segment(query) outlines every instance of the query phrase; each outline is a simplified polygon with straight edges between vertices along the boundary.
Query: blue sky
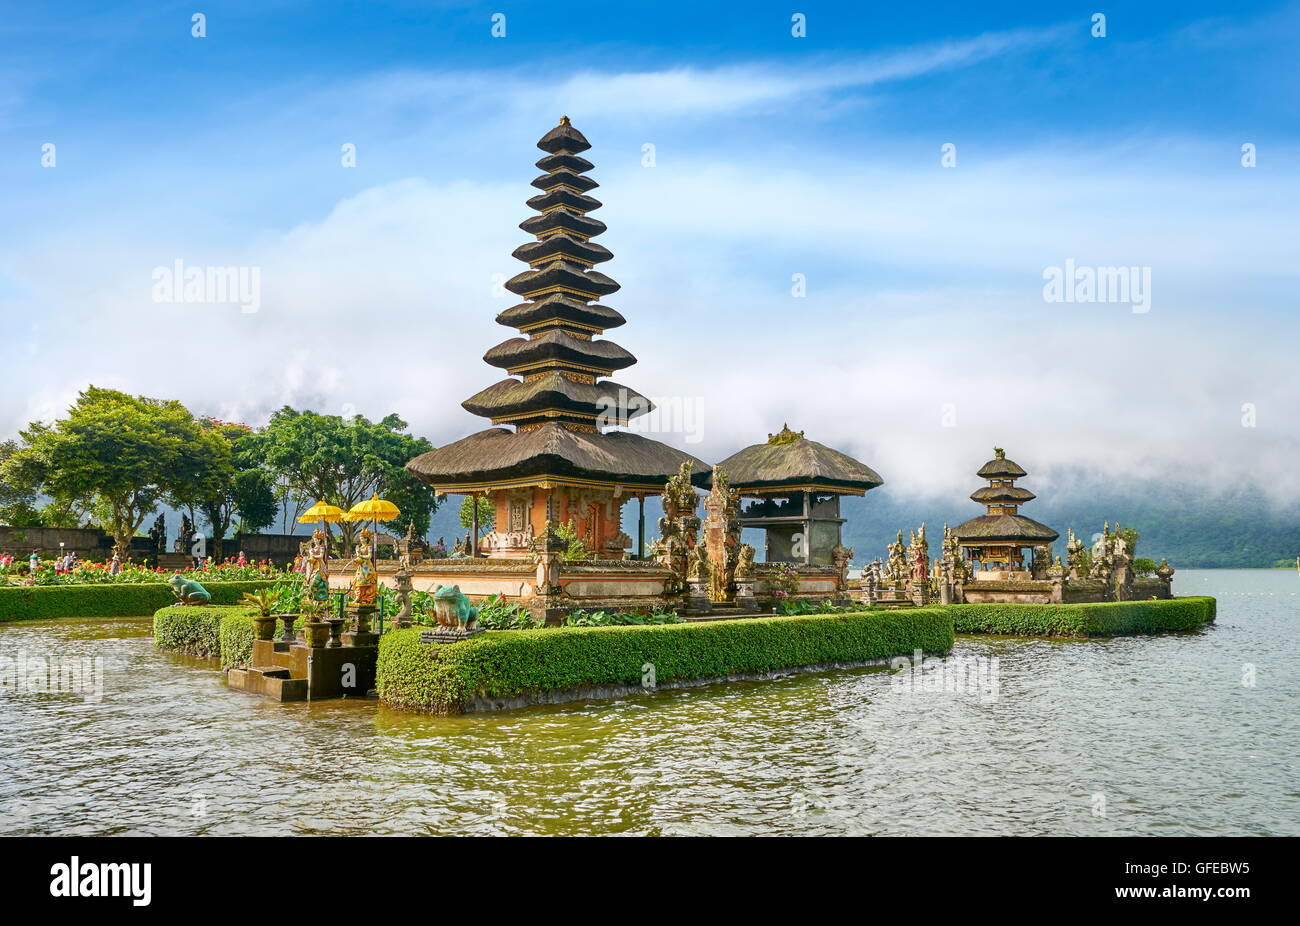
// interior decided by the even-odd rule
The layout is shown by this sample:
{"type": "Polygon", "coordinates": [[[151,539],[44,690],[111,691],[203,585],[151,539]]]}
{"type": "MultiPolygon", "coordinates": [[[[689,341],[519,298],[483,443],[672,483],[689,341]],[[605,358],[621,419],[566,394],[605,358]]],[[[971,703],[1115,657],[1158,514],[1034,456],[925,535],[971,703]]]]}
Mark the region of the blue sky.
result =
{"type": "Polygon", "coordinates": [[[7,319],[0,432],[58,412],[87,382],[181,399],[197,411],[256,422],[284,401],[329,412],[400,413],[438,444],[482,427],[458,402],[496,379],[480,354],[509,334],[491,321],[512,300],[492,288],[493,277],[513,274],[538,138],[566,113],[591,139],[613,276],[625,289],[610,299],[630,320],[611,335],[642,359],[619,379],[651,396],[698,398],[707,412],[699,444],[670,433],[662,438],[715,460],[789,422],[871,463],[894,485],[937,492],[1003,443],[1033,471],[1078,464],[1119,475],[1194,470],[1294,494],[1297,303],[1297,3],[949,4],[489,4],[208,3],[15,5],[0,23],[0,306],[7,319]],[[262,270],[263,306],[253,315],[228,306],[159,305],[151,299],[150,271],[180,259],[191,265],[252,265],[262,270]],[[1044,303],[1042,272],[1065,263],[1151,267],[1152,309],[1044,303]],[[807,15],[807,38],[791,37],[791,13],[807,15]],[[195,9],[207,15],[207,37],[189,35],[195,9]],[[1106,37],[1090,36],[1092,13],[1106,13],[1106,37]],[[357,167],[340,166],[341,144],[356,145],[357,167]],[[1241,166],[1242,144],[1257,145],[1258,167],[1241,166]],[[43,144],[57,145],[57,167],[40,167],[43,144]],[[491,37],[494,12],[506,14],[506,37],[491,37]],[[807,297],[791,297],[792,274],[806,278],[807,297]],[[956,167],[940,165],[943,144],[956,145],[956,167]]]}

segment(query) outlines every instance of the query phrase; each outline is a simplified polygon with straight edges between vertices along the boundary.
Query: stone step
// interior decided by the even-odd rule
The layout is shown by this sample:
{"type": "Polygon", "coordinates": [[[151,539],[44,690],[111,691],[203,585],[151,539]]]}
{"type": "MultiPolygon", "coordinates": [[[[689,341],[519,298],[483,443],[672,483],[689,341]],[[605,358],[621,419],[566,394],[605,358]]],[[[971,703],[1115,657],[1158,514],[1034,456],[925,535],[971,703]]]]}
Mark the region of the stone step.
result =
{"type": "Polygon", "coordinates": [[[252,667],[247,670],[249,675],[259,676],[263,678],[268,678],[286,679],[290,677],[290,671],[288,667],[280,666],[262,666],[258,667],[252,667]]]}
{"type": "Polygon", "coordinates": [[[263,682],[261,692],[264,696],[283,702],[292,701],[305,701],[308,697],[308,680],[288,678],[287,676],[265,676],[263,682]]]}
{"type": "Polygon", "coordinates": [[[758,618],[775,616],[769,612],[743,611],[733,609],[722,611],[714,611],[698,614],[685,614],[685,622],[701,622],[758,618]]]}

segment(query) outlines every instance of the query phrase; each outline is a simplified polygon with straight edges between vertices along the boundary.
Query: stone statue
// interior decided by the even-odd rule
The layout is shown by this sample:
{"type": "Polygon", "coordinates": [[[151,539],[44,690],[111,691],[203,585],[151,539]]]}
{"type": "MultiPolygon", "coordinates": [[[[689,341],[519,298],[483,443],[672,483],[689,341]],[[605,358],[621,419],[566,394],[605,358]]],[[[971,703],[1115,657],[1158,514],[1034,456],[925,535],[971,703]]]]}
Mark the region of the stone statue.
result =
{"type": "Polygon", "coordinates": [[[168,583],[176,599],[175,605],[184,605],[191,606],[206,605],[211,602],[211,594],[198,582],[185,578],[179,574],[174,574],[168,583]]]}
{"type": "Polygon", "coordinates": [[[1052,548],[1047,543],[1033,547],[1031,566],[1031,575],[1033,579],[1038,580],[1046,579],[1048,569],[1052,561],[1052,548]]]}
{"type": "Polygon", "coordinates": [[[754,558],[755,550],[750,544],[742,544],[739,549],[735,573],[735,581],[753,581],[755,574],[754,558]]]}
{"type": "Polygon", "coordinates": [[[148,534],[151,541],[153,551],[160,554],[166,552],[166,526],[165,515],[159,514],[148,534]]]}
{"type": "Polygon", "coordinates": [[[913,558],[911,573],[911,581],[919,583],[923,583],[927,581],[929,576],[929,564],[928,557],[919,543],[912,548],[913,558]]]}
{"type": "Polygon", "coordinates": [[[886,564],[886,578],[896,587],[901,587],[906,581],[907,576],[906,557],[904,551],[904,545],[901,530],[899,530],[896,537],[896,541],[888,546],[888,554],[886,564]]]}
{"type": "Polygon", "coordinates": [[[182,517],[180,533],[178,540],[179,547],[178,552],[184,553],[188,555],[193,547],[193,543],[196,532],[193,522],[188,516],[183,514],[182,517]]]}
{"type": "Polygon", "coordinates": [[[847,586],[849,565],[854,555],[854,550],[837,543],[831,552],[831,563],[838,570],[837,583],[838,590],[844,590],[847,586]]]}
{"type": "Polygon", "coordinates": [[[1074,533],[1072,529],[1067,529],[1066,562],[1066,567],[1071,578],[1079,578],[1083,566],[1084,550],[1084,544],[1074,533]]]}
{"type": "Polygon", "coordinates": [[[710,562],[707,550],[701,543],[693,549],[688,557],[687,580],[693,582],[709,583],[711,576],[710,562]]]}

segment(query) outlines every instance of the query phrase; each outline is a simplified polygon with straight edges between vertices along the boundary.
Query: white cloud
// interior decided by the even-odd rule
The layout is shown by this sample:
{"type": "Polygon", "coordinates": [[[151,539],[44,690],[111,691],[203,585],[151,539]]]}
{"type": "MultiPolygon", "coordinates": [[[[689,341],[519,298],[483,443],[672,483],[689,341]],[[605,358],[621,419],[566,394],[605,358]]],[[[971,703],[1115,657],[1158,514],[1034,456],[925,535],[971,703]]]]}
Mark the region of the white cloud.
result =
{"type": "MultiPolygon", "coordinates": [[[[960,154],[957,169],[940,169],[937,149],[909,161],[890,151],[810,149],[796,162],[776,161],[768,148],[718,153],[707,125],[692,131],[690,144],[662,148],[654,170],[609,157],[602,135],[581,123],[594,144],[614,276],[626,288],[610,299],[630,320],[610,335],[642,359],[618,379],[648,395],[706,397],[705,442],[664,438],[714,461],[788,423],[871,463],[897,488],[920,492],[965,483],[996,441],[1034,472],[1075,463],[1115,475],[1196,470],[1300,495],[1291,466],[1298,431],[1288,412],[1300,385],[1289,353],[1295,325],[1274,293],[1295,290],[1289,245],[1298,183],[1272,175],[1265,183],[1219,166],[1195,143],[1148,141],[1140,159],[1124,146],[1078,150],[1059,146],[977,157],[960,154]],[[1151,265],[1155,289],[1152,313],[1137,316],[1121,305],[1048,305],[1041,299],[1042,269],[1071,257],[1080,263],[1151,265]],[[1258,405],[1259,428],[1239,427],[1244,402],[1258,405]],[[793,272],[808,274],[808,298],[788,294],[793,272]],[[956,405],[957,428],[939,427],[943,404],[956,405]]],[[[385,179],[277,228],[238,220],[239,200],[302,181],[299,160],[267,158],[253,193],[241,184],[250,168],[210,162],[188,209],[216,212],[210,223],[164,222],[148,202],[135,215],[89,210],[54,234],[34,234],[4,256],[20,350],[6,352],[3,432],[67,404],[86,383],[183,398],[194,410],[256,423],[282,403],[378,417],[395,409],[438,444],[487,425],[458,404],[500,376],[480,360],[486,348],[514,334],[491,321],[512,299],[491,294],[493,274],[513,275],[533,151],[510,137],[537,138],[562,107],[593,115],[624,145],[644,128],[667,136],[682,129],[676,116],[768,107],[975,62],[1043,39],[1036,34],[988,37],[864,60],[787,70],[728,68],[592,75],[544,84],[408,74],[364,81],[327,95],[385,124],[417,100],[434,104],[463,89],[453,114],[419,130],[437,136],[421,178],[385,179]],[[262,311],[246,316],[236,307],[152,303],[149,271],[179,258],[191,264],[252,265],[262,269],[262,311]],[[481,160],[515,164],[477,180],[481,160]],[[482,108],[491,94],[503,94],[498,109],[482,108]]],[[[373,161],[389,149],[373,141],[360,150],[373,161]]],[[[113,178],[129,189],[157,177],[113,178]]],[[[324,98],[302,100],[307,122],[324,98]]],[[[288,129],[267,144],[289,146],[288,129]]]]}

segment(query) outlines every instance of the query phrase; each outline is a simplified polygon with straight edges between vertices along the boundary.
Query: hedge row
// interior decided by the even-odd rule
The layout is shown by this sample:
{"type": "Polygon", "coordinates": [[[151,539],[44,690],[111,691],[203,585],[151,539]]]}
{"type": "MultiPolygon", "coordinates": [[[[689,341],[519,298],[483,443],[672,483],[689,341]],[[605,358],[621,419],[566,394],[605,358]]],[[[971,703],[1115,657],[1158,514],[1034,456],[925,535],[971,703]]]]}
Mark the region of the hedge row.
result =
{"type": "Polygon", "coordinates": [[[644,666],[653,665],[657,683],[707,679],[838,662],[854,662],[910,655],[917,649],[930,653],[949,651],[954,643],[951,619],[941,608],[914,609],[648,626],[576,627],[491,632],[457,644],[421,644],[419,627],[387,632],[380,639],[377,689],[382,700],[399,706],[442,713],[457,713],[475,696],[499,698],[590,686],[642,684],[644,666]]]}
{"type": "MultiPolygon", "coordinates": [[[[0,587],[0,622],[71,617],[123,617],[147,615],[176,600],[170,587],[162,582],[155,584],[113,584],[0,587]]],[[[250,580],[237,582],[214,582],[204,586],[212,595],[212,605],[225,605],[238,603],[243,593],[268,587],[274,583],[270,580],[250,580]]]]}
{"type": "Polygon", "coordinates": [[[952,616],[955,633],[1051,636],[1104,636],[1146,634],[1195,630],[1216,618],[1216,599],[1209,597],[1187,597],[1183,598],[1102,603],[1053,604],[975,604],[947,606],[944,611],[952,616]]]}

